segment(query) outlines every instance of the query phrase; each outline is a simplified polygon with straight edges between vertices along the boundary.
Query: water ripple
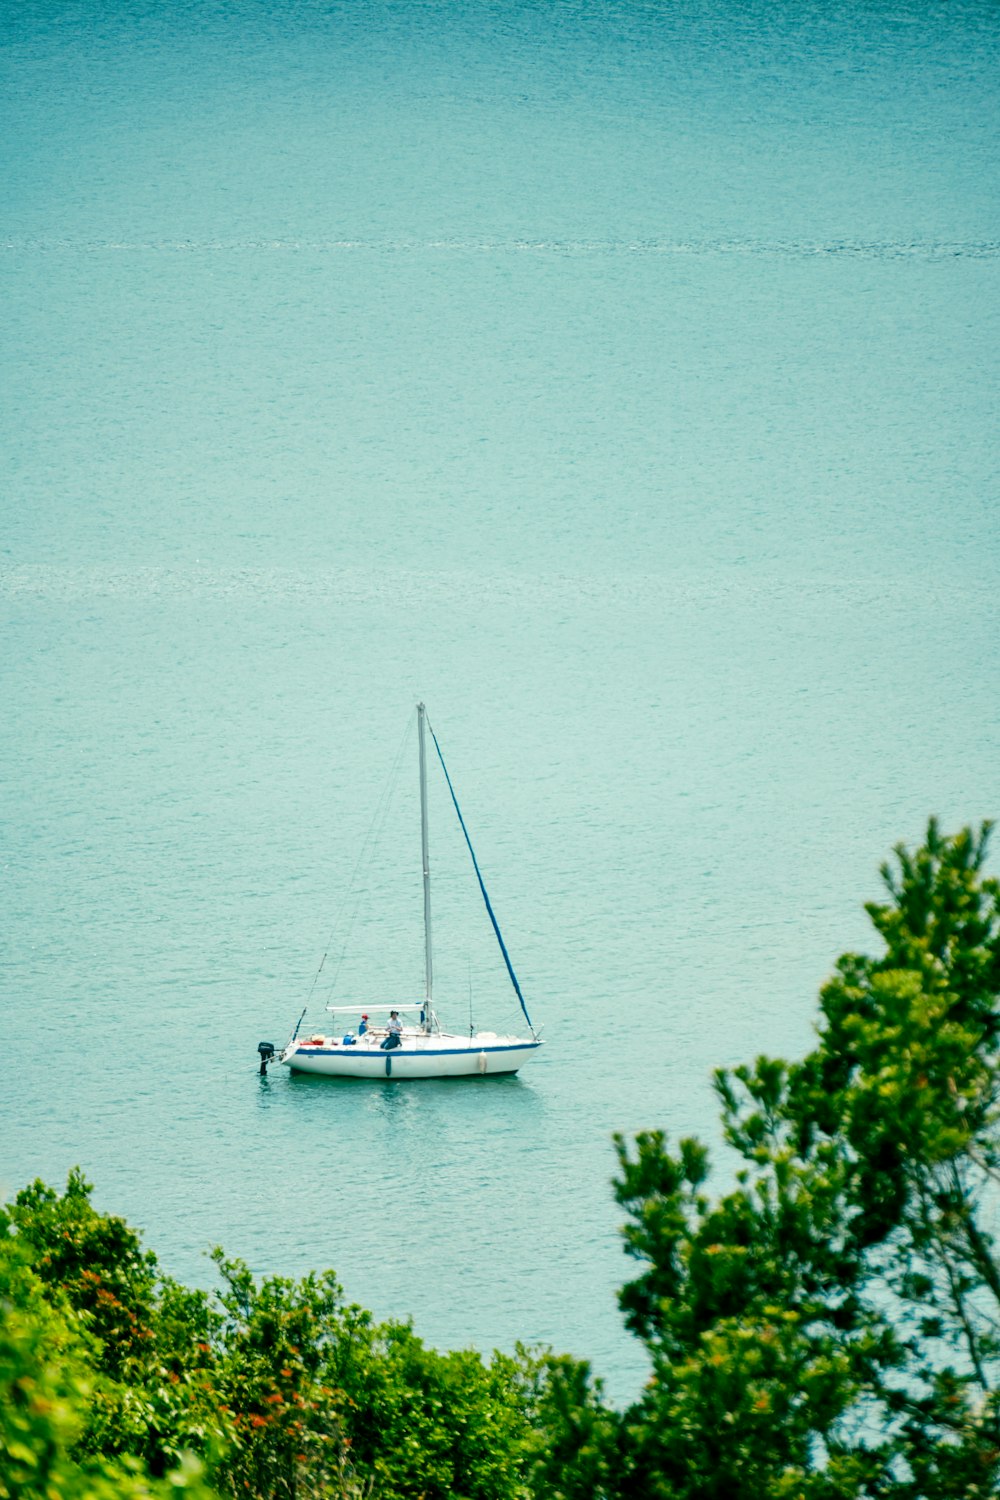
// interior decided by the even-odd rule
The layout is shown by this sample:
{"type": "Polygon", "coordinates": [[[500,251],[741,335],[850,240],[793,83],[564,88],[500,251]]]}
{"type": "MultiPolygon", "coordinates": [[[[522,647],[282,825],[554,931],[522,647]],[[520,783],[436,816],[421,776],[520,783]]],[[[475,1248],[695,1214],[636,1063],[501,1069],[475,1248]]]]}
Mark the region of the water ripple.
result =
{"type": "MultiPolygon", "coordinates": [[[[200,564],[171,567],[19,563],[0,567],[0,597],[32,597],[67,602],[89,599],[248,599],[321,600],[347,606],[379,604],[430,604],[577,605],[581,603],[661,608],[665,602],[708,603],[721,597],[753,596],[774,602],[804,596],[818,602],[850,599],[855,603],[912,597],[913,575],[860,577],[772,576],[719,567],[709,572],[591,574],[514,572],[447,569],[432,571],[406,569],[229,567],[200,564]]],[[[957,594],[992,613],[996,591],[987,582],[923,579],[920,592],[926,606],[942,607],[957,594]]]]}
{"type": "Polygon", "coordinates": [[[577,257],[660,256],[727,256],[886,260],[943,261],[957,259],[994,259],[1000,256],[1000,240],[772,240],[738,237],[691,239],[639,238],[595,239],[473,236],[434,238],[393,238],[240,237],[203,239],[86,239],[74,237],[13,237],[0,240],[0,249],[10,252],[59,253],[205,253],[302,252],[326,254],[368,253],[373,254],[528,254],[577,257]]]}

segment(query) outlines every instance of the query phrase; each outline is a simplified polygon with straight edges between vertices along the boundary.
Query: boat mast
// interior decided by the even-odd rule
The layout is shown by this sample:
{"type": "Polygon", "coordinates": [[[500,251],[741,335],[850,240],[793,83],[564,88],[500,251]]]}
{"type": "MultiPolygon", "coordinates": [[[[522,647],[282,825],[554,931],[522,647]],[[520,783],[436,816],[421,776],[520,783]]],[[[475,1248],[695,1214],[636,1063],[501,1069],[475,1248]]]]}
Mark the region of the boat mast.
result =
{"type": "Polygon", "coordinates": [[[421,702],[417,704],[419,755],[421,823],[425,950],[425,986],[424,1031],[431,1032],[433,1020],[432,999],[432,953],[428,819],[425,734],[425,705],[421,702]]]}

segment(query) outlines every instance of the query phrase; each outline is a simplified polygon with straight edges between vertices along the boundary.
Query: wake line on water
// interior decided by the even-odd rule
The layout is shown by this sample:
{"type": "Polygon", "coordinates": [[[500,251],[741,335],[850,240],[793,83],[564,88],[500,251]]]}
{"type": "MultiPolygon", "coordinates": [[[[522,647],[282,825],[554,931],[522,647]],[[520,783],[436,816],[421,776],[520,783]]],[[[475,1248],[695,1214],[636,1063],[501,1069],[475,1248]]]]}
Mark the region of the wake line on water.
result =
{"type": "Polygon", "coordinates": [[[182,253],[274,252],[406,254],[435,253],[533,254],[571,257],[664,256],[729,256],[937,261],[956,259],[990,259],[1000,257],[1000,240],[945,241],[849,240],[818,241],[729,238],[677,240],[657,239],[579,239],[474,237],[438,238],[357,238],[243,237],[220,239],[142,239],[130,240],[42,237],[10,237],[0,241],[0,249],[11,252],[148,253],[182,253]]]}

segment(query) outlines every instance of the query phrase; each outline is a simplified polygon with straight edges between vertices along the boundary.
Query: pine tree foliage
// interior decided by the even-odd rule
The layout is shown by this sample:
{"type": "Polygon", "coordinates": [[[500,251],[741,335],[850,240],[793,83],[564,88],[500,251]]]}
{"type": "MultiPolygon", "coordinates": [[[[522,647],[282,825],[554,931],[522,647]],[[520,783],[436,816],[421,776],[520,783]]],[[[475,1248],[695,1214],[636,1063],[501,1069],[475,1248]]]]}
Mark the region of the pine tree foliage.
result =
{"type": "Polygon", "coordinates": [[[650,1348],[654,1379],[624,1421],[623,1493],[651,1497],[797,1497],[836,1500],[881,1496],[910,1500],[985,1500],[1000,1488],[1000,1264],[994,1237],[1000,1200],[1000,885],[983,873],[990,825],[947,837],[932,820],[925,843],[915,854],[902,847],[882,872],[888,899],[866,908],[885,949],[876,957],[847,953],[822,991],[817,1046],[798,1064],[767,1058],[716,1077],[726,1139],[741,1161],[732,1190],[713,1200],[706,1194],[707,1156],[700,1144],[683,1140],[673,1153],[660,1133],[641,1134],[632,1147],[619,1138],[618,1201],[627,1209],[626,1248],[643,1270],[620,1294],[626,1322],[650,1348]]]}

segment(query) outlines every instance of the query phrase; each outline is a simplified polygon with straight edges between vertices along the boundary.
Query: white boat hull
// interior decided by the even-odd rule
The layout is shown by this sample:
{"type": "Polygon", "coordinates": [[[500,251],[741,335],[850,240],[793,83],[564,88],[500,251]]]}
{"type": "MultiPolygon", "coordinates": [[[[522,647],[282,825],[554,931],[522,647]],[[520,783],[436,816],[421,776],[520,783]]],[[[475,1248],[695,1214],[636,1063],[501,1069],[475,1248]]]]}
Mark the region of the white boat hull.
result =
{"type": "Polygon", "coordinates": [[[482,1033],[464,1037],[446,1033],[405,1032],[400,1046],[387,1051],[382,1049],[381,1038],[359,1038],[353,1045],[333,1037],[310,1037],[292,1040],[280,1055],[280,1061],[294,1071],[328,1076],[349,1077],[373,1081],[513,1074],[543,1045],[537,1040],[482,1033]]]}

